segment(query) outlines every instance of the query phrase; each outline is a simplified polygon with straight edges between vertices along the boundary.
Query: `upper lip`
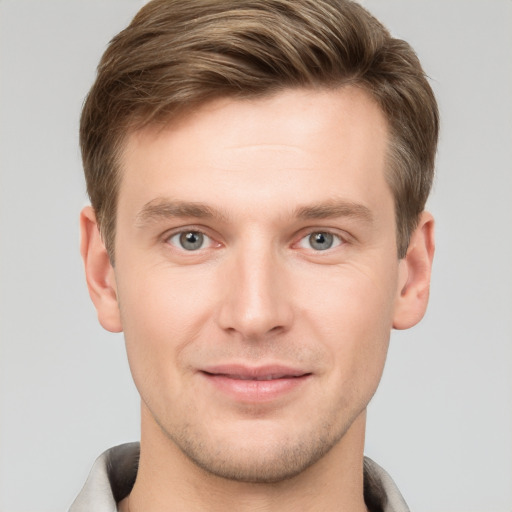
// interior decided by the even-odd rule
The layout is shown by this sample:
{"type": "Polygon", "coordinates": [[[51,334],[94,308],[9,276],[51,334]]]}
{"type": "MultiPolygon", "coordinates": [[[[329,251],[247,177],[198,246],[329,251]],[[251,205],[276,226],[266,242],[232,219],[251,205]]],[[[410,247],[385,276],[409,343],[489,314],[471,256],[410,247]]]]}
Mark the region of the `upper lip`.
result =
{"type": "Polygon", "coordinates": [[[235,379],[246,380],[269,380],[283,378],[289,378],[305,376],[311,373],[302,369],[292,367],[284,365],[277,364],[258,366],[252,366],[240,364],[225,364],[221,365],[211,366],[200,369],[203,372],[211,375],[224,376],[235,379]]]}

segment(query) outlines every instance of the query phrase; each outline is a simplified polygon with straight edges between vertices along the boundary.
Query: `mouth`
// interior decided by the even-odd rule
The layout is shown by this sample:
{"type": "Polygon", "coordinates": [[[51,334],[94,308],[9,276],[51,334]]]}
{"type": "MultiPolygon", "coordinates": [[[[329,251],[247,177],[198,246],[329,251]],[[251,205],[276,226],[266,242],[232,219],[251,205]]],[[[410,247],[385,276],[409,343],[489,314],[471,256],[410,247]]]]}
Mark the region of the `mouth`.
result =
{"type": "Polygon", "coordinates": [[[296,375],[276,374],[272,374],[252,377],[247,375],[237,374],[213,374],[208,372],[204,372],[212,376],[219,376],[231,379],[238,380],[266,381],[281,379],[299,378],[304,375],[296,375]]]}
{"type": "Polygon", "coordinates": [[[288,395],[298,389],[311,377],[313,373],[298,369],[278,365],[254,367],[239,365],[224,365],[202,369],[200,372],[213,387],[218,392],[240,402],[269,402],[288,395]]]}

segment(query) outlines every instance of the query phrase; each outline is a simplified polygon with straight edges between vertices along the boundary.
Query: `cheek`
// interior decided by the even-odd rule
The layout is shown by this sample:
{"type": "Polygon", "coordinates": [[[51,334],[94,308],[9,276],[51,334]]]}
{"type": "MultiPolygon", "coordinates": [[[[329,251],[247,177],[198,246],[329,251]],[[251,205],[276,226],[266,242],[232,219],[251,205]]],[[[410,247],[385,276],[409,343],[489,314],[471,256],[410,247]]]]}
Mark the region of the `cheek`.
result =
{"type": "Polygon", "coordinates": [[[320,324],[332,334],[352,331],[391,330],[395,292],[397,285],[397,271],[391,265],[387,265],[385,269],[373,268],[369,265],[364,266],[365,265],[349,265],[333,268],[328,272],[318,272],[305,282],[301,290],[294,290],[295,303],[298,309],[310,317],[311,322],[317,319],[320,324]]]}
{"type": "Polygon", "coordinates": [[[120,288],[119,292],[120,306],[124,329],[125,333],[136,332],[140,342],[157,344],[161,342],[168,344],[171,340],[174,346],[178,345],[185,334],[193,337],[194,331],[202,326],[211,306],[212,288],[209,277],[203,273],[187,271],[160,266],[159,268],[148,268],[132,274],[122,282],[126,285],[120,288]]]}
{"type": "Polygon", "coordinates": [[[180,386],[179,372],[184,371],[180,366],[180,356],[187,346],[199,338],[209,316],[207,299],[211,295],[205,282],[190,278],[184,280],[182,276],[165,272],[151,272],[147,270],[122,281],[127,285],[118,287],[120,309],[128,359],[135,383],[142,397],[147,401],[151,389],[176,389],[180,386]],[[144,279],[137,278],[144,275],[144,279]]]}
{"type": "Polygon", "coordinates": [[[377,280],[373,277],[378,274],[362,267],[350,267],[334,272],[324,281],[316,281],[317,285],[301,298],[308,301],[309,307],[304,309],[301,314],[306,328],[308,324],[317,332],[311,334],[322,341],[331,362],[334,377],[352,385],[358,382],[365,387],[375,387],[380,379],[386,356],[392,324],[395,282],[394,276],[388,274],[384,279],[377,280]]]}

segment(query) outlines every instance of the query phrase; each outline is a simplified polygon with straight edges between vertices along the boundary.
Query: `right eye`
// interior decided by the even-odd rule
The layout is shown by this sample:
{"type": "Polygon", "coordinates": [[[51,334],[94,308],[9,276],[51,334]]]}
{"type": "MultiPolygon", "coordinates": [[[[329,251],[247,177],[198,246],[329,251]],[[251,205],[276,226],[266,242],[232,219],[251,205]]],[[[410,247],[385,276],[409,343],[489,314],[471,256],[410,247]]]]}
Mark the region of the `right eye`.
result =
{"type": "Polygon", "coordinates": [[[177,233],[168,238],[168,243],[179,249],[183,249],[187,251],[197,251],[211,246],[213,242],[211,238],[199,231],[195,230],[185,230],[177,233]]]}
{"type": "Polygon", "coordinates": [[[299,241],[299,247],[306,249],[312,249],[315,251],[326,251],[332,248],[334,248],[342,244],[343,242],[339,236],[335,234],[325,231],[315,231],[304,237],[299,241]]]}

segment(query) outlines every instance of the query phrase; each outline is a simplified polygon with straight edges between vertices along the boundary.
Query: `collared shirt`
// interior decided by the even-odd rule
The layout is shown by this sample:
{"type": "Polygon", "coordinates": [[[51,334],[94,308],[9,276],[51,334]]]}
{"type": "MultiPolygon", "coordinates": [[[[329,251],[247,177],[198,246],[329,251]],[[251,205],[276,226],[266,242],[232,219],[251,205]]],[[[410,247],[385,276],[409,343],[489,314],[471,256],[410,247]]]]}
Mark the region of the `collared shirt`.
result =
{"type": "MultiPolygon", "coordinates": [[[[82,490],[70,508],[68,512],[117,512],[117,503],[129,494],[134,484],[137,473],[140,447],[138,443],[128,443],[110,449],[103,453],[96,461],[82,490]]],[[[389,475],[380,466],[365,456],[364,463],[364,492],[365,502],[370,512],[409,512],[409,509],[398,489],[389,475]]]]}

